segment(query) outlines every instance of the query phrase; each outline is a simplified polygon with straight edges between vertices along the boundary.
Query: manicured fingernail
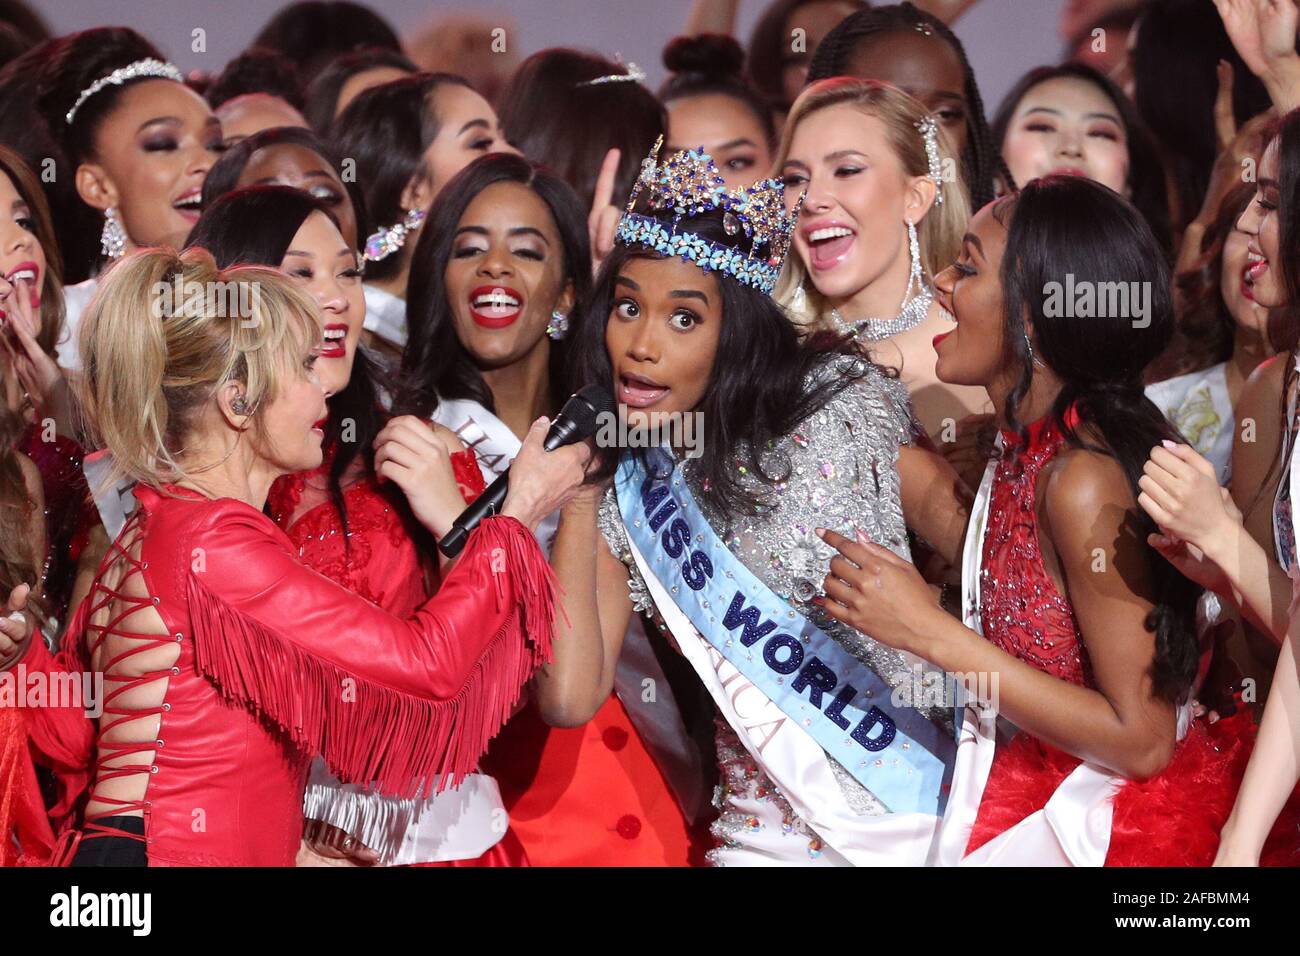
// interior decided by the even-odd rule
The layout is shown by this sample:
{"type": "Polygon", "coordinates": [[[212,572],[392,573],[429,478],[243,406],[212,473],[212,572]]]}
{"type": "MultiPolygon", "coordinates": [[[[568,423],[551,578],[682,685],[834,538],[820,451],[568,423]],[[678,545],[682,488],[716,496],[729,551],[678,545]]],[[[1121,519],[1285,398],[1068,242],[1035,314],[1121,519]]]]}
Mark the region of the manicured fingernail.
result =
{"type": "Polygon", "coordinates": [[[1177,447],[1177,443],[1167,439],[1162,439],[1161,443],[1163,447],[1169,450],[1175,450],[1177,447]]]}

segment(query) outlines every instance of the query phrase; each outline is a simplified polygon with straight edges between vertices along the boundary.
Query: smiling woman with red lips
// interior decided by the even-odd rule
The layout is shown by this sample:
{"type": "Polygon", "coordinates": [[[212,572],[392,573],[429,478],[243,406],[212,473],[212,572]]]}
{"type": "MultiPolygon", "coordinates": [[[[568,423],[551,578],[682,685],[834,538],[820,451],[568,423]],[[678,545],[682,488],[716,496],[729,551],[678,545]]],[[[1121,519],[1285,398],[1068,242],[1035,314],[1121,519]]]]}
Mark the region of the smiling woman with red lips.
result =
{"type": "MultiPolygon", "coordinates": [[[[1165,562],[1144,533],[1155,529],[1139,508],[1151,481],[1144,470],[1149,449],[1178,436],[1141,390],[1141,373],[1171,335],[1174,323],[1167,267],[1149,227],[1130,203],[1096,183],[1076,177],[1049,177],[983,209],[973,218],[959,260],[935,281],[958,326],[936,344],[943,379],[985,384],[998,410],[1001,451],[988,465],[967,529],[962,566],[964,619],[956,620],[926,599],[925,584],[912,568],[872,541],[825,534],[840,552],[826,581],[828,614],[894,647],[920,655],[951,674],[998,675],[963,711],[962,735],[940,845],[941,864],[1047,866],[1205,866],[1211,861],[1255,732],[1245,711],[1213,724],[1193,716],[1190,698],[1198,673],[1199,643],[1194,628],[1196,588],[1165,562]],[[1083,281],[1138,281],[1153,288],[1151,307],[1142,325],[1118,310],[1084,319],[1045,307],[1042,291],[1050,277],[1071,273],[1083,281]],[[1006,721],[1017,730],[1007,741],[1006,721]]],[[[1293,837],[1278,850],[1293,865],[1300,847],[1293,837]]]]}
{"type": "Polygon", "coordinates": [[[356,179],[363,192],[373,234],[362,242],[367,258],[367,324],[364,342],[397,364],[407,341],[407,302],[412,256],[425,214],[448,181],[473,161],[492,152],[517,152],[503,137],[496,112],[462,77],[446,73],[421,73],[373,86],[358,94],[333,120],[329,137],[341,154],[356,159],[356,179]]]}
{"type": "Polygon", "coordinates": [[[89,581],[83,577],[80,592],[76,586],[78,570],[90,574],[106,543],[83,473],[84,451],[75,436],[72,390],[57,362],[55,347],[63,328],[62,266],[49,211],[37,178],[15,154],[0,145],[0,332],[27,401],[21,412],[28,424],[16,447],[36,463],[41,475],[44,495],[47,550],[42,568],[45,602],[56,627],[64,624],[89,581]],[[56,426],[52,436],[46,423],[52,419],[56,426]]]}
{"type": "Polygon", "coordinates": [[[787,185],[786,201],[793,207],[803,193],[801,216],[793,241],[797,256],[790,259],[776,295],[797,322],[807,327],[853,334],[876,361],[899,371],[924,431],[937,441],[953,441],[953,423],[986,408],[987,396],[979,389],[954,386],[937,380],[932,336],[951,326],[951,320],[933,298],[931,278],[955,253],[968,211],[960,182],[933,181],[930,171],[953,161],[945,138],[936,130],[928,136],[916,127],[929,116],[918,101],[883,83],[841,77],[816,83],[803,92],[791,110],[775,162],[787,185]]]}
{"type": "MultiPolygon", "coordinates": [[[[75,172],[76,188],[83,202],[104,214],[104,242],[110,256],[143,247],[167,245],[177,248],[198,218],[202,183],[223,146],[220,123],[202,98],[183,84],[179,70],[161,62],[163,56],[142,36],[127,28],[103,27],[72,34],[55,41],[39,83],[41,111],[75,172]]],[[[94,290],[94,279],[67,289],[68,338],[60,347],[60,363],[72,371],[80,368],[76,334],[80,316],[94,290]]]]}
{"type": "MultiPolygon", "coordinates": [[[[563,397],[566,333],[586,298],[591,276],[585,211],[573,190],[555,176],[515,155],[480,158],[451,182],[436,201],[414,252],[410,304],[411,338],[402,367],[409,386],[393,407],[445,424],[475,450],[487,481],[502,473],[516,455],[527,424],[539,414],[553,414],[563,397]]],[[[681,756],[685,735],[669,686],[637,621],[629,639],[629,664],[616,694],[606,691],[588,728],[548,728],[532,705],[517,715],[494,743],[484,767],[499,781],[511,824],[533,865],[685,865],[689,859],[687,826],[679,802],[697,811],[706,803],[702,771],[681,756]],[[658,689],[654,703],[642,700],[641,681],[649,677],[658,689]],[[652,756],[676,755],[661,773],[652,756]]],[[[559,512],[539,526],[538,541],[549,552],[559,512]]]]}
{"type": "MultiPolygon", "coordinates": [[[[274,478],[320,465],[326,392],[314,372],[321,325],[314,302],[281,273],[255,266],[220,271],[202,249],[181,255],[142,250],[108,273],[82,330],[87,359],[87,411],[121,468],[135,477],[140,504],[106,560],[58,658],[52,661],[38,638],[19,648],[33,669],[101,672],[114,702],[101,724],[87,720],[82,709],[43,708],[31,731],[37,753],[66,755],[81,769],[90,791],[82,826],[67,831],[56,863],[70,856],[74,865],[290,865],[299,846],[307,759],[320,753],[341,777],[407,797],[433,784],[437,774],[466,774],[512,707],[521,683],[546,654],[553,610],[551,574],[530,532],[542,515],[564,502],[582,477],[585,447],[543,452],[544,420],[531,429],[501,515],[480,523],[438,594],[401,620],[299,563],[287,538],[261,511],[274,478]],[[239,288],[238,308],[176,314],[160,304],[153,289],[174,280],[239,288]],[[356,696],[344,700],[335,692],[343,679],[355,682],[356,696]],[[206,827],[192,828],[191,809],[204,807],[206,827]]],[[[420,522],[434,529],[439,509],[431,466],[418,454],[419,436],[391,430],[377,453],[377,472],[402,488],[420,522]]],[[[0,635],[0,667],[20,658],[8,630],[0,635]]]]}
{"type": "MultiPolygon", "coordinates": [[[[238,262],[276,266],[309,292],[324,313],[324,340],[316,362],[317,376],[330,394],[324,458],[318,469],[279,478],[268,493],[268,514],[287,534],[305,564],[398,617],[407,617],[436,591],[439,576],[430,541],[398,492],[377,477],[375,445],[395,427],[428,444],[429,455],[451,457],[441,475],[441,511],[435,533],[442,533],[460,511],[485,486],[473,455],[448,430],[409,419],[392,422],[378,405],[373,362],[358,346],[366,307],[355,249],[343,238],[326,203],[297,189],[261,186],[228,192],[209,207],[188,241],[211,251],[220,265],[238,262]]],[[[321,857],[413,862],[477,856],[503,836],[481,822],[492,810],[469,814],[470,803],[484,802],[482,775],[472,775],[453,791],[437,795],[425,805],[396,802],[341,783],[319,762],[314,762],[304,807],[311,824],[299,865],[319,865],[321,857]],[[410,830],[412,838],[403,856],[397,853],[410,830]],[[422,834],[416,818],[428,815],[422,834]],[[457,839],[444,839],[454,826],[457,839]]]]}
{"type": "Polygon", "coordinates": [[[1201,238],[1201,254],[1192,268],[1175,279],[1183,294],[1178,330],[1168,349],[1147,371],[1147,394],[1196,449],[1215,465],[1221,484],[1228,485],[1232,474],[1232,451],[1236,417],[1235,410],[1248,378],[1274,351],[1266,336],[1270,311],[1256,300],[1251,275],[1255,265],[1249,254],[1249,237],[1235,227],[1238,219],[1253,198],[1254,187],[1243,183],[1225,197],[1221,208],[1201,238]]]}

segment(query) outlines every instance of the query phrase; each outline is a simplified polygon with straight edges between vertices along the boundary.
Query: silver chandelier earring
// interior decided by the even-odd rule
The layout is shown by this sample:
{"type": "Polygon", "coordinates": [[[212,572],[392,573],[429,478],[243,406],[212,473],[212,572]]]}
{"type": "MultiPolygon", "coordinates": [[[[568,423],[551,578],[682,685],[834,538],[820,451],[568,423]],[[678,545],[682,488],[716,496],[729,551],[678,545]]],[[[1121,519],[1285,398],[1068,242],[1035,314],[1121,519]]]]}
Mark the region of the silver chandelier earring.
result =
{"type": "Polygon", "coordinates": [[[127,236],[115,207],[110,207],[105,210],[105,218],[101,236],[101,253],[110,259],[117,259],[124,255],[127,241],[127,236]]]}
{"type": "Polygon", "coordinates": [[[364,249],[364,258],[369,261],[380,261],[402,248],[411,232],[418,228],[426,216],[426,211],[418,209],[412,209],[407,211],[403,221],[387,228],[380,229],[367,238],[364,249]]]}
{"type": "Polygon", "coordinates": [[[554,310],[546,328],[546,333],[552,340],[561,340],[568,334],[570,321],[569,316],[558,310],[554,310]]]}

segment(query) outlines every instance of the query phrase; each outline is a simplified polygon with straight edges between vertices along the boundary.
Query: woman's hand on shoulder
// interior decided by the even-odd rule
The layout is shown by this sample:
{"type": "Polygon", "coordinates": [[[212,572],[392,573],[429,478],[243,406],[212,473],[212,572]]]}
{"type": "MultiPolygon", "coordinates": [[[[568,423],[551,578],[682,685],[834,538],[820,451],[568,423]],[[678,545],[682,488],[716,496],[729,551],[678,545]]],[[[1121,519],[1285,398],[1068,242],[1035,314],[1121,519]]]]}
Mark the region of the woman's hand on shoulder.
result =
{"type": "MultiPolygon", "coordinates": [[[[429,423],[410,415],[392,418],[375,438],[375,472],[380,481],[391,480],[403,491],[415,517],[436,536],[441,537],[447,533],[456,517],[464,510],[464,502],[456,482],[449,451],[450,442],[429,423]]],[[[460,443],[453,434],[444,429],[454,442],[460,443]]]]}

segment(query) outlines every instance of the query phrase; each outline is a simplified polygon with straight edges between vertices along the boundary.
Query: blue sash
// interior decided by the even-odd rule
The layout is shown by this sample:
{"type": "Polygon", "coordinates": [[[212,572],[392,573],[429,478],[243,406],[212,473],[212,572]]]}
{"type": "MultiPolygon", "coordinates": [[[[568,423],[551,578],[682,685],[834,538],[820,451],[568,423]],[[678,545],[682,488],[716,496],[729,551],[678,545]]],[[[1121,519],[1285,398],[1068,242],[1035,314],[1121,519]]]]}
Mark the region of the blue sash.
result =
{"type": "MultiPolygon", "coordinates": [[[[700,510],[678,468],[668,478],[649,474],[637,455],[626,454],[620,464],[615,483],[619,506],[630,540],[703,638],[893,813],[943,814],[956,747],[953,738],[912,708],[893,706],[890,687],[870,668],[769,589],[724,546],[700,510]]],[[[672,463],[662,452],[650,453],[666,466],[672,463]]]]}

